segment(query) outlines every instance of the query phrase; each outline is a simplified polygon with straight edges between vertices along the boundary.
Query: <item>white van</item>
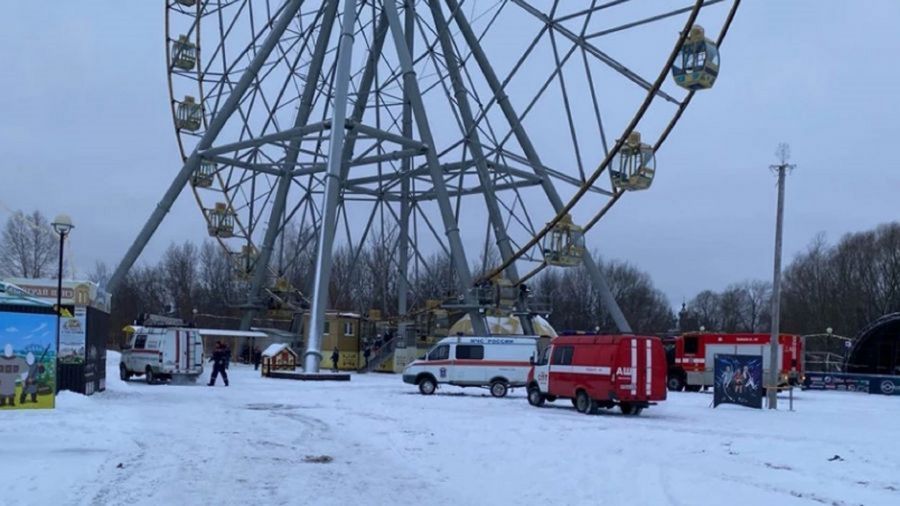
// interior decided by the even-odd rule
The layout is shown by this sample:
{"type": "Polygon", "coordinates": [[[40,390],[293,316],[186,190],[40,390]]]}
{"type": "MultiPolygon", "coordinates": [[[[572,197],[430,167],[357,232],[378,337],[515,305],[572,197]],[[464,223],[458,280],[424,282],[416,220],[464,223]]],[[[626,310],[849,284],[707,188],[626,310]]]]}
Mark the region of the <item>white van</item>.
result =
{"type": "Polygon", "coordinates": [[[203,372],[203,348],[201,336],[196,329],[175,327],[153,327],[131,326],[128,341],[121,354],[120,377],[125,382],[133,376],[143,375],[146,382],[150,384],[166,379],[181,379],[194,382],[203,372]]]}
{"type": "Polygon", "coordinates": [[[464,387],[489,387],[492,395],[496,397],[502,397],[506,395],[509,388],[525,386],[532,359],[537,356],[538,336],[504,336],[476,337],[460,336],[444,338],[428,351],[426,356],[407,365],[403,372],[403,382],[418,385],[420,392],[424,395],[433,394],[439,383],[454,385],[464,387]]]}

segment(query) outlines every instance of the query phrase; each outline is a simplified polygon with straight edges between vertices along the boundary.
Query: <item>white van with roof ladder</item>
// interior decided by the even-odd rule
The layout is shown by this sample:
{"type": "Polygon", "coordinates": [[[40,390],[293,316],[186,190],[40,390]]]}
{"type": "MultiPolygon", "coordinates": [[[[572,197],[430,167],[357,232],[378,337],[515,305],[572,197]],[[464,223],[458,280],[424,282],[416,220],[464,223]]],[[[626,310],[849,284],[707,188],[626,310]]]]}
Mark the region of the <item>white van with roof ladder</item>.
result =
{"type": "Polygon", "coordinates": [[[411,362],[403,371],[403,379],[405,383],[418,385],[420,392],[424,395],[433,394],[439,384],[447,384],[465,387],[489,387],[492,395],[496,397],[504,397],[510,388],[525,386],[532,359],[537,356],[538,336],[493,336],[485,337],[460,336],[441,339],[423,358],[411,362]]]}
{"type": "Polygon", "coordinates": [[[203,348],[202,339],[197,329],[180,327],[157,327],[131,326],[127,329],[132,333],[121,353],[120,378],[125,382],[133,376],[144,376],[145,381],[152,384],[160,380],[172,379],[194,381],[203,373],[203,348]]]}

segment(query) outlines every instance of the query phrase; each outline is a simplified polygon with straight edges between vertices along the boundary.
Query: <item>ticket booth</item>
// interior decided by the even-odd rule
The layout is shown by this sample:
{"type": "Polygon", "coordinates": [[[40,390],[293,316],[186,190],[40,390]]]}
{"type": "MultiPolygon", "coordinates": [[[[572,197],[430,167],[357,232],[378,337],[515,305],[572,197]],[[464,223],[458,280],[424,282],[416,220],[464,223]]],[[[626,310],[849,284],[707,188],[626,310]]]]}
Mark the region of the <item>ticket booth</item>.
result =
{"type": "MultiPolygon", "coordinates": [[[[61,300],[62,306],[59,333],[58,365],[56,383],[57,391],[66,390],[88,395],[105,390],[106,370],[106,341],[109,329],[110,296],[95,283],[89,281],[63,280],[61,300]]],[[[50,279],[37,279],[11,278],[4,281],[14,284],[35,298],[52,305],[56,305],[58,280],[50,279]]]]}

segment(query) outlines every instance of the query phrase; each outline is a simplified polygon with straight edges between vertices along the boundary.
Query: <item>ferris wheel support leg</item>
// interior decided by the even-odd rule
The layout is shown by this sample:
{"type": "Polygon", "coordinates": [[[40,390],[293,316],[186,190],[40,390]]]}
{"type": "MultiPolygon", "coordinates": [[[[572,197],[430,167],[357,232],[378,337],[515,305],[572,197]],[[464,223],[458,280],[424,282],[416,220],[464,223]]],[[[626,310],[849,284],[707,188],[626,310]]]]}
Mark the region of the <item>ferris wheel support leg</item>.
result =
{"type": "MultiPolygon", "coordinates": [[[[487,166],[487,162],[469,101],[468,92],[464,84],[457,60],[457,54],[449,37],[449,28],[445,19],[439,2],[431,1],[429,4],[444,57],[460,116],[465,130],[464,135],[473,158],[499,252],[504,261],[508,261],[514,254],[494,190],[494,186],[487,166]]],[[[510,281],[518,284],[519,276],[515,263],[511,262],[504,272],[510,281]]],[[[520,319],[525,334],[533,334],[534,330],[529,317],[520,319]]]]}
{"type": "Polygon", "coordinates": [[[240,100],[251,84],[264,63],[301,6],[304,0],[290,0],[281,13],[242,76],[218,112],[211,120],[209,126],[197,146],[171,184],[137,237],[108,281],[106,289],[112,294],[139,256],[181,192],[187,184],[192,173],[199,167],[200,161],[199,152],[209,148],[239,104],[240,100]]]}
{"type": "MultiPolygon", "coordinates": [[[[258,258],[254,265],[250,289],[248,293],[247,307],[241,321],[241,330],[249,330],[259,302],[259,298],[267,277],[272,253],[275,243],[282,228],[287,198],[293,178],[293,171],[298,158],[302,134],[290,141],[279,179],[275,198],[258,258]]],[[[307,126],[312,109],[312,105],[325,54],[334,24],[337,8],[337,0],[330,0],[329,4],[322,6],[325,10],[321,30],[316,42],[314,56],[310,63],[307,79],[294,125],[295,129],[307,126]]]]}
{"type": "Polygon", "coordinates": [[[331,272],[331,254],[334,238],[337,213],[338,195],[341,185],[341,174],[343,167],[342,155],[345,137],[346,113],[350,80],[350,69],[356,21],[356,0],[345,0],[344,5],[338,57],[335,79],[333,117],[325,182],[323,207],[317,251],[310,322],[308,331],[307,350],[304,356],[304,370],[308,373],[318,372],[321,358],[321,340],[324,330],[331,272]]]}
{"type": "MultiPolygon", "coordinates": [[[[537,152],[524,129],[497,76],[486,56],[477,37],[468,22],[457,0],[445,0],[456,23],[489,86],[527,159],[532,169],[541,180],[541,184],[551,204],[558,213],[565,205],[552,183],[537,152]]],[[[599,290],[602,301],[619,331],[623,333],[632,333],[631,328],[615,299],[603,274],[592,257],[588,254],[583,260],[595,286],[599,290]]]]}
{"type": "MultiPolygon", "coordinates": [[[[428,146],[426,157],[436,197],[440,210],[445,231],[450,247],[452,259],[456,272],[459,293],[463,295],[467,305],[471,307],[477,302],[471,292],[472,277],[450,201],[424,105],[413,66],[411,54],[408,49],[395,2],[389,1],[383,3],[403,75],[403,88],[409,92],[408,96],[421,141],[428,146]]],[[[473,330],[476,335],[488,335],[488,329],[483,316],[477,309],[471,309],[470,313],[473,330]]]]}
{"type": "MultiPolygon", "coordinates": [[[[409,198],[410,188],[409,177],[404,177],[401,183],[400,216],[400,235],[398,239],[398,278],[397,283],[398,335],[407,346],[415,346],[415,342],[408,342],[407,330],[408,294],[409,229],[410,209],[409,198]]],[[[415,0],[404,0],[404,15],[406,43],[409,53],[414,54],[415,4],[415,0]]],[[[404,89],[402,116],[402,135],[411,139],[413,132],[412,114],[408,90],[404,89]]],[[[412,168],[412,158],[406,156],[401,163],[401,171],[407,175],[412,168]]]]}

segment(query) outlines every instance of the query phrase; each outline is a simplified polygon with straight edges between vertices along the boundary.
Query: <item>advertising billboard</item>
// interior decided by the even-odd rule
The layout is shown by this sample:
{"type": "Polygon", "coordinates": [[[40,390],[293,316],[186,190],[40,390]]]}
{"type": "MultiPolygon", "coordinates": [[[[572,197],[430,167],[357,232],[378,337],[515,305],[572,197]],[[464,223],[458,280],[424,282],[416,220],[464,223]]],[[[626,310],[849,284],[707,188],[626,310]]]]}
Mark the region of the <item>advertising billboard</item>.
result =
{"type": "Polygon", "coordinates": [[[0,410],[19,409],[53,408],[55,404],[56,336],[56,316],[52,314],[8,312],[0,311],[0,410]]]}
{"type": "Polygon", "coordinates": [[[714,386],[714,407],[726,403],[761,409],[762,405],[762,384],[763,361],[762,356],[756,355],[734,355],[716,354],[714,368],[715,379],[714,386]]]}
{"type": "Polygon", "coordinates": [[[86,309],[83,307],[74,307],[74,314],[64,314],[61,319],[60,328],[60,344],[59,357],[60,363],[73,364],[77,364],[84,363],[86,351],[86,309]]]}

